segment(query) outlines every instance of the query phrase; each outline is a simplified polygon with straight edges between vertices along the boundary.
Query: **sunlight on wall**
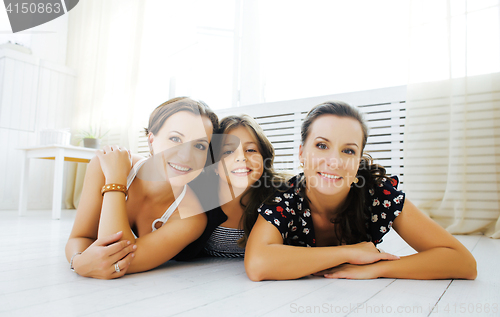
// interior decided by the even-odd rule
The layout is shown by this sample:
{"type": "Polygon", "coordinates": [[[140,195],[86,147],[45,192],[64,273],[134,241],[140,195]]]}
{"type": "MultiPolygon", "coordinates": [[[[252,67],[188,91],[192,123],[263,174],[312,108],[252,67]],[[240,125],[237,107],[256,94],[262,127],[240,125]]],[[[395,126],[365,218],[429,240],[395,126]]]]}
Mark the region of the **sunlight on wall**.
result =
{"type": "Polygon", "coordinates": [[[500,71],[500,63],[498,57],[500,53],[500,24],[498,12],[498,0],[486,0],[472,1],[458,0],[449,2],[451,15],[448,22],[446,8],[447,0],[437,0],[435,1],[413,1],[411,7],[413,18],[410,25],[410,36],[412,45],[410,49],[411,68],[409,81],[412,83],[486,74],[500,71]]]}
{"type": "Polygon", "coordinates": [[[407,79],[408,19],[409,21],[408,1],[335,1],[321,0],[307,1],[272,0],[259,2],[260,35],[262,39],[261,50],[262,69],[265,74],[265,102],[274,101],[393,86],[406,84],[407,79]]]}
{"type": "Polygon", "coordinates": [[[182,1],[148,0],[146,9],[142,43],[139,89],[144,111],[148,113],[155,107],[170,97],[186,95],[204,100],[214,109],[372,89],[403,85],[409,82],[421,82],[476,75],[499,71],[500,43],[488,40],[500,36],[498,13],[498,0],[456,1],[438,0],[413,1],[409,0],[353,1],[314,0],[306,2],[298,0],[192,0],[182,1]],[[447,17],[449,4],[451,17],[447,17]]]}

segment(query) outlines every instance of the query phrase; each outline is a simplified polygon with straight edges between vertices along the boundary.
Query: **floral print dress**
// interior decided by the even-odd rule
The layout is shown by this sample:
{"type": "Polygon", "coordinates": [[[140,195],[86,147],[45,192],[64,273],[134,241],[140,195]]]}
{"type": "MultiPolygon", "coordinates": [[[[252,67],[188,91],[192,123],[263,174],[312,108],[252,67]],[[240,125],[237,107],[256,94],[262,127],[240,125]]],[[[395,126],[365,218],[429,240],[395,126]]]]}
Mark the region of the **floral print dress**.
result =
{"type": "MultiPolygon", "coordinates": [[[[316,246],[314,230],[311,214],[307,201],[299,195],[300,189],[298,186],[298,180],[302,177],[302,173],[290,179],[289,184],[290,188],[285,192],[277,192],[274,200],[275,204],[263,204],[257,209],[260,215],[279,230],[282,236],[284,245],[312,247],[316,246]]],[[[370,212],[371,216],[367,223],[368,231],[374,244],[378,244],[382,242],[382,238],[390,229],[396,217],[401,213],[404,204],[405,194],[396,188],[399,182],[398,177],[394,176],[387,179],[377,188],[367,190],[368,194],[367,196],[366,207],[370,212]]]]}

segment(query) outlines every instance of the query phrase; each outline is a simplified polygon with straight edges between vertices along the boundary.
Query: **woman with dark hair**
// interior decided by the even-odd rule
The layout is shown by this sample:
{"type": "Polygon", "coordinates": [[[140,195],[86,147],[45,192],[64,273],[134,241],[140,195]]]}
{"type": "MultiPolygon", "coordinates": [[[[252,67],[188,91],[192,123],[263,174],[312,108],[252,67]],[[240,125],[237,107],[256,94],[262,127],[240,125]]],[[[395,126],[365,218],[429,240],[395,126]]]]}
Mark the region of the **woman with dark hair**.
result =
{"type": "Polygon", "coordinates": [[[82,276],[105,279],[117,278],[127,273],[142,272],[156,267],[169,260],[201,235],[207,223],[206,216],[196,196],[187,184],[199,175],[206,163],[210,141],[213,133],[218,127],[218,118],[205,103],[184,97],[169,100],[156,108],[151,115],[146,133],[152,156],[148,159],[131,155],[126,149],[115,146],[105,146],[90,162],[87,169],[81,199],[72,231],[66,246],[66,256],[70,264],[70,268],[82,276]]]}
{"type": "Polygon", "coordinates": [[[248,239],[245,266],[247,274],[253,281],[295,279],[311,274],[332,278],[367,279],[382,277],[416,279],[445,279],[452,278],[473,279],[477,276],[475,260],[468,250],[449,233],[424,214],[406,198],[404,193],[397,190],[398,178],[387,176],[383,167],[373,163],[370,157],[363,154],[369,131],[358,110],[342,102],[326,102],[313,108],[302,123],[299,156],[303,172],[290,179],[288,191],[274,194],[274,203],[264,203],[258,208],[259,216],[248,239]],[[375,247],[392,227],[418,253],[400,258],[383,252],[375,247]]]}
{"type": "Polygon", "coordinates": [[[265,200],[273,194],[275,190],[285,184],[285,180],[282,175],[275,172],[273,168],[274,148],[265,135],[262,129],[252,117],[247,115],[229,116],[221,120],[218,132],[219,139],[213,142],[214,152],[218,163],[209,169],[194,182],[194,189],[203,205],[209,205],[210,198],[216,198],[212,204],[217,208],[203,207],[207,211],[208,223],[206,229],[199,239],[176,256],[175,260],[186,260],[205,255],[219,257],[243,257],[248,236],[258,216],[256,211],[261,202],[265,200]]]}

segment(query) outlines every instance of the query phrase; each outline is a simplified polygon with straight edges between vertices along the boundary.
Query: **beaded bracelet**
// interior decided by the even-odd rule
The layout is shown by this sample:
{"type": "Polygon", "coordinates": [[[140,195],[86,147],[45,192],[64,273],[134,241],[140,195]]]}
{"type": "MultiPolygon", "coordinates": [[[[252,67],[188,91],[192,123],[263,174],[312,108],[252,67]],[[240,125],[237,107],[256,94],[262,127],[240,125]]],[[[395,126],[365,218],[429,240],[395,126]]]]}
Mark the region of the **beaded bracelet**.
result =
{"type": "Polygon", "coordinates": [[[128,194],[128,191],[126,186],[124,185],[112,183],[113,184],[107,184],[102,187],[101,192],[101,193],[103,197],[105,193],[111,191],[119,191],[124,193],[127,198],[128,194]]]}

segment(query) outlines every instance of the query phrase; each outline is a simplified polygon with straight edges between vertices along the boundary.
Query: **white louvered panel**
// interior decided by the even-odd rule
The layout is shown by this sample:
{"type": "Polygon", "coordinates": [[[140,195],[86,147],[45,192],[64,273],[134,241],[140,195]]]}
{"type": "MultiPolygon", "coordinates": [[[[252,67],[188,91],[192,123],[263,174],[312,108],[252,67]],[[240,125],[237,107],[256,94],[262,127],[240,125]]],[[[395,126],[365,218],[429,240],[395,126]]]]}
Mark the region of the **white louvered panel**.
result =
{"type": "Polygon", "coordinates": [[[137,153],[144,156],[148,156],[150,153],[148,144],[147,137],[146,137],[143,129],[141,129],[138,133],[137,153]]]}
{"type": "Polygon", "coordinates": [[[374,113],[368,113],[364,115],[365,120],[369,122],[371,121],[384,119],[391,118],[389,119],[395,118],[399,118],[406,115],[406,112],[403,110],[395,111],[391,110],[391,111],[378,112],[374,113]]]}
{"type": "Polygon", "coordinates": [[[269,123],[282,122],[286,121],[293,122],[294,120],[295,114],[293,113],[284,113],[286,114],[281,114],[268,116],[258,117],[254,117],[255,120],[261,125],[267,124],[269,123]]]}
{"type": "Polygon", "coordinates": [[[389,102],[377,104],[373,103],[373,104],[368,103],[364,104],[355,105],[353,106],[357,106],[360,111],[365,114],[371,113],[384,112],[391,111],[397,109],[401,107],[398,100],[394,102],[389,102]]]}
{"type": "Polygon", "coordinates": [[[366,144],[373,144],[387,142],[387,143],[391,143],[394,141],[403,141],[404,137],[404,135],[402,134],[398,134],[394,135],[390,135],[374,136],[370,136],[368,139],[368,143],[366,144]]]}
{"type": "Polygon", "coordinates": [[[259,123],[262,128],[265,132],[275,130],[281,131],[284,128],[296,127],[300,127],[300,125],[296,126],[296,122],[294,121],[288,121],[288,120],[284,122],[275,121],[277,122],[271,123],[261,124],[259,123]]]}
{"type": "Polygon", "coordinates": [[[275,170],[292,171],[296,169],[296,167],[293,163],[293,161],[287,161],[285,162],[275,162],[274,165],[275,170]]]}
{"type": "Polygon", "coordinates": [[[405,93],[405,87],[385,89],[329,96],[279,102],[227,109],[217,111],[220,118],[233,114],[246,113],[254,117],[261,126],[276,150],[275,168],[279,170],[290,169],[298,173],[298,150],[300,143],[300,126],[308,111],[315,105],[328,100],[342,100],[358,107],[365,117],[371,135],[368,139],[366,151],[374,156],[376,162],[385,166],[388,172],[399,176],[401,183],[403,183],[403,147],[405,118],[406,114],[404,97],[405,93]],[[292,148],[289,148],[287,141],[293,144],[292,148]],[[292,162],[293,164],[283,162],[292,162]]]}
{"type": "Polygon", "coordinates": [[[289,142],[300,141],[300,135],[296,134],[287,134],[289,135],[272,136],[268,136],[268,138],[274,145],[274,143],[283,142],[289,142]]]}
{"type": "Polygon", "coordinates": [[[296,134],[296,130],[297,130],[295,126],[291,126],[289,127],[285,127],[278,130],[273,130],[265,131],[266,136],[269,138],[273,136],[292,135],[296,134]]]}
{"type": "Polygon", "coordinates": [[[376,128],[370,127],[369,132],[369,139],[373,136],[380,135],[386,135],[403,134],[404,132],[404,127],[394,125],[392,126],[380,128],[376,128]]]}
{"type": "Polygon", "coordinates": [[[394,160],[393,164],[400,163],[399,161],[395,161],[401,158],[403,153],[402,152],[382,151],[378,151],[380,152],[375,152],[367,153],[374,159],[389,159],[394,160]]]}
{"type": "MultiPolygon", "coordinates": [[[[403,144],[399,143],[392,144],[392,141],[391,143],[387,143],[375,144],[367,143],[365,150],[368,154],[370,154],[374,152],[384,151],[396,149],[401,149],[402,145],[403,144]]],[[[367,139],[370,140],[370,139],[371,138],[367,139]]]]}
{"type": "Polygon", "coordinates": [[[382,119],[374,121],[370,121],[368,124],[369,129],[384,128],[395,126],[395,127],[404,126],[405,122],[405,118],[389,118],[385,119],[382,119]]]}

